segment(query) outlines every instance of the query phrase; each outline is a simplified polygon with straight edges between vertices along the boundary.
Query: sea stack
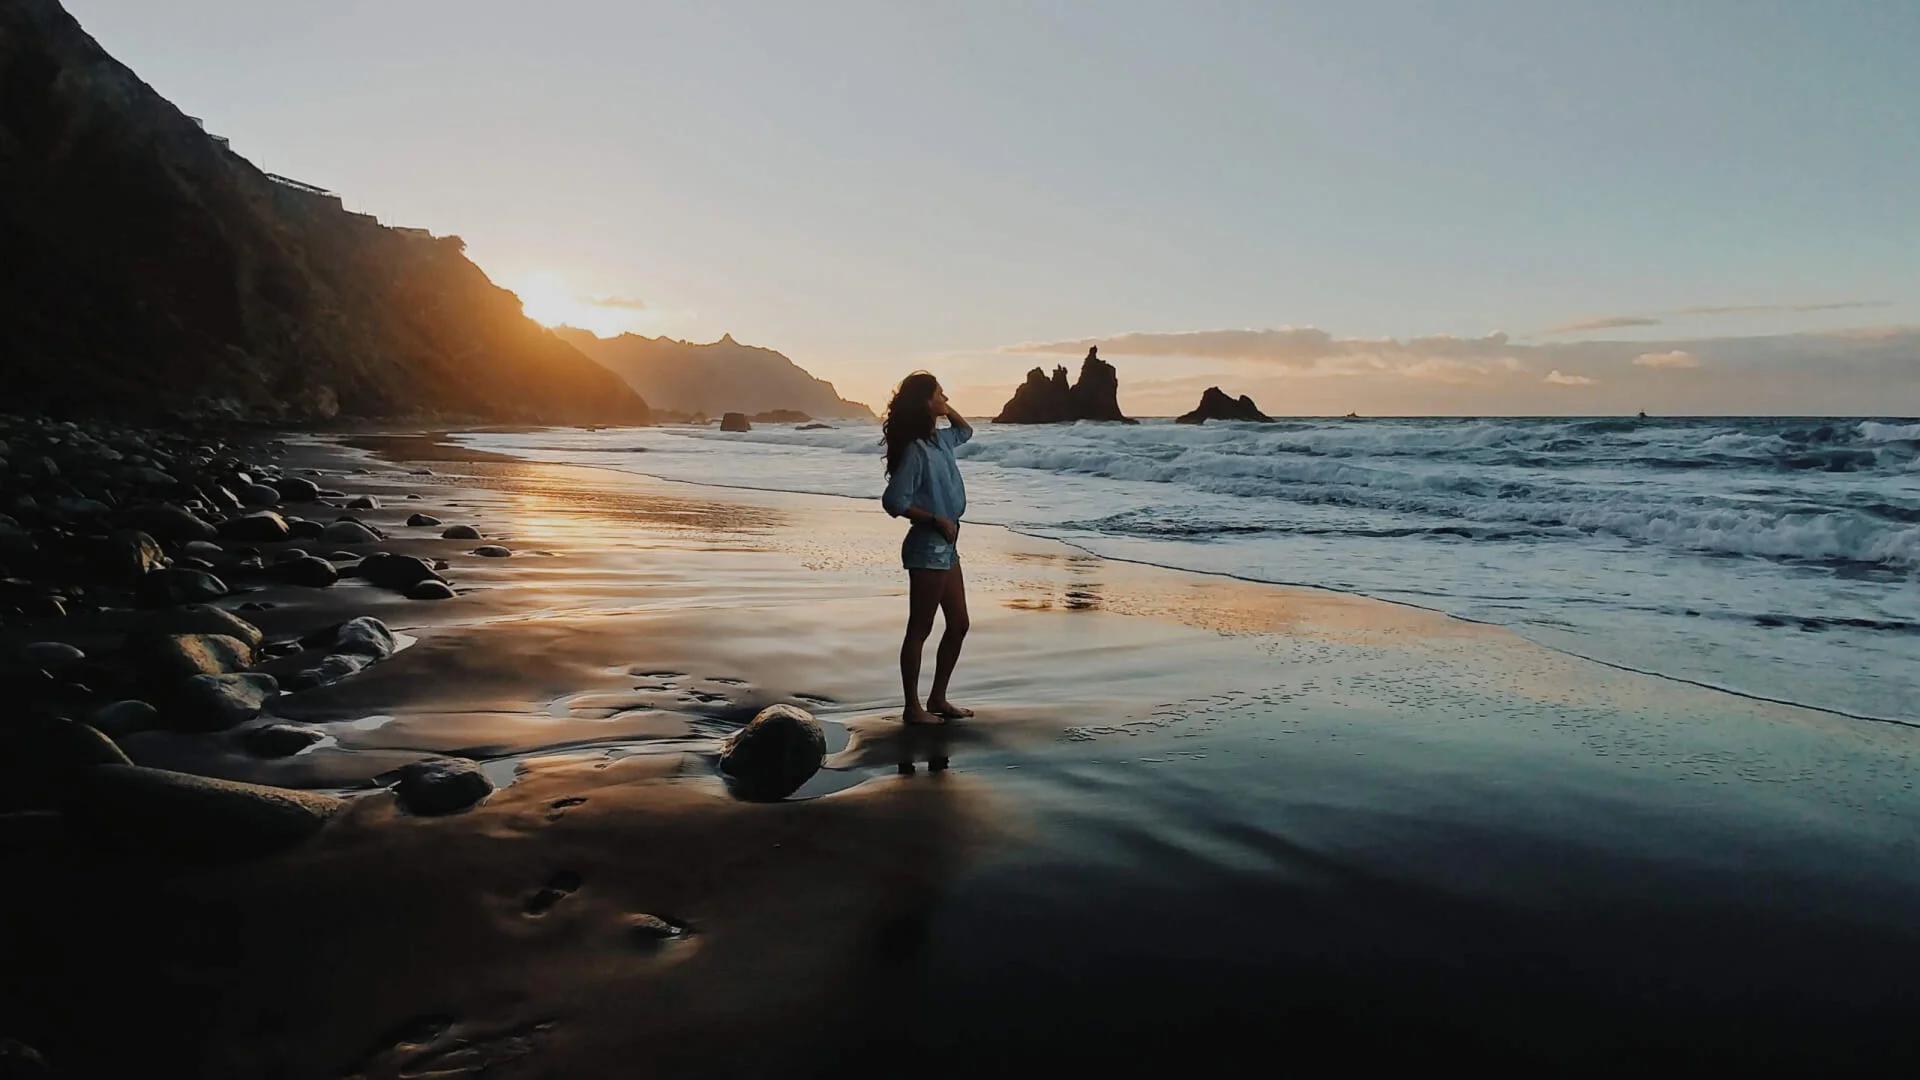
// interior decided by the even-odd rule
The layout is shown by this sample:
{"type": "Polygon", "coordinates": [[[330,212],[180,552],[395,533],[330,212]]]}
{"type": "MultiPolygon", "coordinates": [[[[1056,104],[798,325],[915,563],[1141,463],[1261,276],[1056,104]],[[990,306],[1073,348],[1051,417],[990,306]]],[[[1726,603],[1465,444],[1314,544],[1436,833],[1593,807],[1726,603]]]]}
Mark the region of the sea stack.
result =
{"type": "Polygon", "coordinates": [[[996,423],[1030,424],[1045,423],[1068,423],[1080,420],[1093,420],[1135,423],[1121,412],[1117,402],[1117,372],[1113,366],[1098,358],[1096,349],[1090,349],[1076,381],[1069,385],[1065,366],[1057,366],[1050,378],[1039,368],[1032,369],[1024,382],[995,419],[996,423]]]}
{"type": "Polygon", "coordinates": [[[1273,418],[1263,413],[1251,398],[1245,395],[1233,398],[1216,386],[1207,388],[1195,409],[1177,418],[1177,423],[1198,425],[1210,420],[1257,422],[1272,422],[1273,418]]]}

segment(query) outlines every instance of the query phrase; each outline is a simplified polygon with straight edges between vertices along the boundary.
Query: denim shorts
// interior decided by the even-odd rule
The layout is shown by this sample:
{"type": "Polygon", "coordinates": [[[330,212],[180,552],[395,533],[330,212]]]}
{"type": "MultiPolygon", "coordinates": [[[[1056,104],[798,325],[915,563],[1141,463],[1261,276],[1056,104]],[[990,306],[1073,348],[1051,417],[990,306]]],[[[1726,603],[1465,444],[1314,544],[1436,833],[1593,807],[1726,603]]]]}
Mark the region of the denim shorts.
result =
{"type": "Polygon", "coordinates": [[[916,524],[907,533],[902,546],[902,563],[906,569],[949,570],[959,564],[956,545],[941,534],[938,528],[928,524],[916,524]]]}

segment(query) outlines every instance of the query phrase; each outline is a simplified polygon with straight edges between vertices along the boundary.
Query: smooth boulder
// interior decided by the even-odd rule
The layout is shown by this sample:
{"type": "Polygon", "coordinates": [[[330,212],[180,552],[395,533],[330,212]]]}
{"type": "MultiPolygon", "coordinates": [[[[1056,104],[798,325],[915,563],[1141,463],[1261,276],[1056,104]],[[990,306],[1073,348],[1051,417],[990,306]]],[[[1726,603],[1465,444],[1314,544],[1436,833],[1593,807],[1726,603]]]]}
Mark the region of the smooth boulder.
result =
{"type": "Polygon", "coordinates": [[[406,598],[413,600],[440,600],[454,598],[456,594],[449,584],[442,580],[423,580],[405,590],[406,598]]]}
{"type": "Polygon", "coordinates": [[[404,592],[420,582],[441,580],[430,564],[417,557],[386,552],[377,552],[367,556],[353,572],[378,587],[404,592]]]}
{"type": "Polygon", "coordinates": [[[215,526],[205,521],[183,507],[168,502],[149,507],[139,512],[135,518],[141,530],[163,542],[183,542],[195,540],[214,540],[218,534],[215,526]]]}
{"type": "Polygon", "coordinates": [[[279,505],[282,496],[276,488],[265,484],[255,483],[243,486],[237,493],[242,502],[250,507],[270,508],[279,505]]]}
{"type": "Polygon", "coordinates": [[[441,525],[441,520],[431,515],[423,513],[414,513],[407,519],[406,524],[411,527],[429,527],[441,525]]]}
{"type": "Polygon", "coordinates": [[[149,573],[166,568],[167,561],[159,544],[149,534],[136,530],[122,530],[112,534],[97,544],[94,550],[94,568],[103,580],[124,585],[135,585],[149,573]]]}
{"type": "Polygon", "coordinates": [[[230,591],[222,580],[204,571],[180,567],[174,567],[150,573],[141,579],[137,592],[137,598],[142,605],[148,607],[162,607],[198,603],[224,596],[230,591]]]}
{"type": "Polygon", "coordinates": [[[284,581],[290,584],[313,588],[324,588],[335,584],[339,577],[338,571],[329,560],[309,555],[302,556],[279,563],[274,567],[275,573],[284,581]]]}
{"type": "Polygon", "coordinates": [[[331,645],[335,652],[361,655],[376,659],[383,659],[392,655],[397,646],[392,632],[381,620],[368,616],[361,616],[340,624],[331,645]]]}
{"type": "Polygon", "coordinates": [[[370,528],[359,521],[343,518],[325,526],[322,530],[319,538],[333,544],[365,544],[377,542],[382,538],[370,528]]]}
{"type": "Polygon", "coordinates": [[[211,732],[228,730],[259,716],[268,700],[278,692],[278,681],[272,676],[261,673],[197,674],[177,684],[168,696],[160,715],[163,725],[171,730],[189,732],[211,732]]]}
{"type": "Polygon", "coordinates": [[[137,634],[128,636],[125,652],[127,659],[141,675],[153,680],[170,681],[198,675],[217,675],[246,669],[255,663],[254,648],[241,639],[223,634],[137,634]]]}
{"type": "Polygon", "coordinates": [[[188,604],[154,613],[142,620],[142,625],[147,631],[180,634],[216,634],[236,638],[246,643],[249,648],[258,650],[264,640],[264,634],[259,628],[227,610],[205,604],[188,604]]]}
{"type": "Polygon", "coordinates": [[[281,542],[289,539],[289,526],[283,516],[273,510],[261,510],[220,523],[218,527],[218,534],[225,539],[250,543],[281,542]]]}
{"type": "Polygon", "coordinates": [[[463,540],[476,540],[482,538],[482,534],[474,526],[462,524],[449,527],[442,534],[442,538],[452,540],[456,539],[463,540]]]}
{"type": "Polygon", "coordinates": [[[314,481],[301,477],[288,477],[268,481],[278,493],[282,500],[290,502],[314,502],[320,497],[320,489],[314,481]]]}
{"type": "Polygon", "coordinates": [[[462,758],[438,758],[413,763],[401,769],[394,791],[399,804],[410,813],[422,816],[444,815],[467,809],[485,799],[495,787],[476,762],[462,758]]]}
{"type": "Polygon", "coordinates": [[[215,779],[159,769],[117,764],[98,766],[85,771],[65,812],[89,834],[101,842],[149,857],[222,860],[259,857],[294,847],[310,838],[348,804],[330,795],[215,779]]]}
{"type": "Polygon", "coordinates": [[[320,730],[288,724],[268,724],[242,730],[237,735],[238,743],[251,755],[263,758],[280,758],[294,755],[326,737],[320,730]]]}
{"type": "Polygon", "coordinates": [[[475,549],[472,553],[477,556],[491,558],[504,558],[509,557],[513,554],[509,548],[499,545],[484,545],[475,549]]]}
{"type": "Polygon", "coordinates": [[[822,765],[826,750],[825,733],[818,720],[805,710],[785,703],[765,707],[747,726],[729,737],[721,747],[720,766],[737,794],[755,800],[781,800],[807,782],[822,765]]]}

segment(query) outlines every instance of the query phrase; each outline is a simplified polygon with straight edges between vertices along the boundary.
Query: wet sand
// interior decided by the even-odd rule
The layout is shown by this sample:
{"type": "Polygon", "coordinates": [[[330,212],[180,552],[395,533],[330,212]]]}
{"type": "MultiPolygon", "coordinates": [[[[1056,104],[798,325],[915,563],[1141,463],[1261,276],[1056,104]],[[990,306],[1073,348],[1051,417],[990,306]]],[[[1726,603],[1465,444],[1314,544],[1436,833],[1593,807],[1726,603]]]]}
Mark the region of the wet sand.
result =
{"type": "Polygon", "coordinates": [[[311,1077],[955,1074],[1039,1060],[1127,1073],[1216,1065],[1469,1061],[1580,1070],[1660,1063],[1881,1067],[1912,1056],[1920,887],[1913,780],[1920,734],[1611,670],[1433,613],[1316,590],[1276,588],[1111,562],[986,526],[962,534],[974,625],[954,692],[978,719],[928,732],[900,728],[893,657],[905,608],[897,532],[872,503],[676,485],[603,470],[483,459],[432,437],[367,441],[385,460],[311,447],[312,460],[376,470],[326,481],[385,501],[364,516],[419,554],[448,558],[456,599],[416,603],[351,582],[322,591],[275,587],[228,600],[278,605],[246,614],[271,635],[327,617],[375,613],[415,643],[347,681],[278,698],[268,712],[332,736],[300,756],[261,761],[208,738],[145,732],[123,746],[137,763],[356,795],[353,808],[306,848],[259,863],[198,871],[104,862],[63,850],[15,859],[29,882],[4,911],[9,956],[55,942],[54,955],[8,977],[20,1033],[77,1074],[311,1077]],[[829,766],[784,803],[737,802],[714,772],[717,742],[766,703],[802,703],[829,725],[829,766]],[[404,816],[380,786],[395,768],[434,752],[483,758],[504,788],[475,810],[439,820],[404,816]],[[403,521],[416,510],[476,526],[515,555],[491,560],[403,521]]]}

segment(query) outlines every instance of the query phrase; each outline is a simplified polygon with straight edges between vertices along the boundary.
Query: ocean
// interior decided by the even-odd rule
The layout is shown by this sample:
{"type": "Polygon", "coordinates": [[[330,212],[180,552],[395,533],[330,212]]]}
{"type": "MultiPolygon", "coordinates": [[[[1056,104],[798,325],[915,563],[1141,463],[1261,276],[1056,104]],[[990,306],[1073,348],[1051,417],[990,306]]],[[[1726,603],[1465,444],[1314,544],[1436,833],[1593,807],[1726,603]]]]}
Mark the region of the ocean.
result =
{"type": "MultiPolygon", "coordinates": [[[[971,502],[966,519],[1060,540],[1101,556],[1232,577],[1353,592],[1503,626],[1540,644],[1627,669],[1854,716],[1920,724],[1920,420],[1891,418],[1425,419],[1289,419],[1269,424],[996,426],[985,422],[960,455],[971,502]]],[[[773,424],[740,434],[699,427],[475,433],[458,436],[466,445],[530,458],[590,465],[703,484],[829,494],[862,500],[876,530],[901,530],[876,505],[882,482],[877,425],[839,423],[820,431],[773,424]]]]}

